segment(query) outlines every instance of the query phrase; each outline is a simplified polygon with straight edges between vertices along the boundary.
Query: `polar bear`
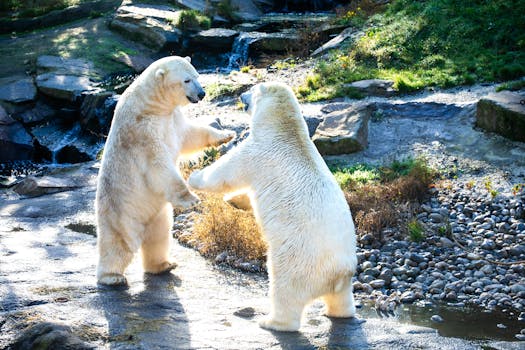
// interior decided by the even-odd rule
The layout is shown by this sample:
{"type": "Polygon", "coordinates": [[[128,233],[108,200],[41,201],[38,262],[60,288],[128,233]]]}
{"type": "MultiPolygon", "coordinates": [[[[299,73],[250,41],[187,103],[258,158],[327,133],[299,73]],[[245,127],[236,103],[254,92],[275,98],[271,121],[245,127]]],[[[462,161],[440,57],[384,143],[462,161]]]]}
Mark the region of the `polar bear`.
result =
{"type": "Polygon", "coordinates": [[[322,297],[326,304],[326,315],[334,317],[354,317],[355,311],[351,279],[355,272],[357,265],[355,228],[349,208],[342,191],[309,137],[306,123],[302,117],[299,104],[290,87],[280,83],[263,83],[252,88],[250,93],[243,94],[241,98],[251,116],[251,132],[248,138],[209,167],[191,174],[187,183],[196,190],[224,193],[248,191],[255,216],[268,243],[268,265],[271,308],[268,316],[259,322],[261,327],[281,331],[294,331],[299,330],[303,308],[314,299],[322,297]]]}
{"type": "Polygon", "coordinates": [[[198,151],[209,146],[216,145],[229,141],[236,133],[232,131],[221,131],[208,126],[200,125],[184,116],[179,107],[190,103],[198,103],[206,94],[197,80],[198,74],[188,59],[174,56],[163,58],[151,64],[126,90],[118,101],[103,154],[98,180],[95,205],[97,222],[99,259],[97,275],[99,283],[108,285],[125,284],[124,272],[137,250],[141,251],[143,267],[146,272],[157,273],[168,271],[177,266],[168,259],[170,247],[170,232],[173,222],[173,206],[189,208],[199,199],[189,191],[179,171],[177,160],[179,155],[198,151]]]}

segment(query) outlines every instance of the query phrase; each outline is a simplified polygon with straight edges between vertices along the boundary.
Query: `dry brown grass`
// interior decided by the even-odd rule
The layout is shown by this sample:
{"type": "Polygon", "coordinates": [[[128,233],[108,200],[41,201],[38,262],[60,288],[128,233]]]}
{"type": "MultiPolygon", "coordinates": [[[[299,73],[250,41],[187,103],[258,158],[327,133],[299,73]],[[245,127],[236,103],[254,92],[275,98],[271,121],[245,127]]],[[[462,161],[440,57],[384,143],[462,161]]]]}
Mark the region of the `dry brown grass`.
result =
{"type": "MultiPolygon", "coordinates": [[[[379,242],[383,239],[382,234],[383,229],[390,227],[400,227],[405,228],[419,204],[426,196],[435,176],[434,171],[428,167],[424,161],[414,160],[379,169],[380,179],[364,183],[360,182],[347,182],[343,189],[353,215],[359,236],[365,233],[372,233],[379,242]]],[[[226,203],[221,196],[203,193],[198,193],[202,201],[194,217],[194,224],[192,232],[187,232],[179,236],[180,241],[194,246],[204,255],[212,257],[225,251],[231,256],[245,260],[264,260],[266,256],[267,245],[251,211],[239,210],[226,203]]],[[[186,176],[192,171],[212,162],[218,157],[218,153],[210,151],[196,163],[191,164],[182,170],[186,176]]]]}
{"type": "Polygon", "coordinates": [[[435,177],[434,171],[421,162],[417,162],[407,175],[392,179],[388,179],[388,171],[383,170],[383,180],[378,183],[356,184],[344,192],[354,218],[359,233],[373,233],[377,238],[381,239],[381,231],[386,228],[396,226],[394,225],[407,226],[402,224],[417,208],[419,204],[426,196],[429,188],[432,184],[435,177]]]}
{"type": "Polygon", "coordinates": [[[199,241],[199,251],[206,256],[214,256],[224,251],[226,251],[235,256],[247,260],[264,260],[266,255],[267,246],[263,238],[260,230],[251,211],[245,211],[234,208],[224,201],[222,196],[206,194],[207,195],[199,194],[203,199],[200,205],[199,212],[196,217],[191,235],[187,237],[199,241]]]}

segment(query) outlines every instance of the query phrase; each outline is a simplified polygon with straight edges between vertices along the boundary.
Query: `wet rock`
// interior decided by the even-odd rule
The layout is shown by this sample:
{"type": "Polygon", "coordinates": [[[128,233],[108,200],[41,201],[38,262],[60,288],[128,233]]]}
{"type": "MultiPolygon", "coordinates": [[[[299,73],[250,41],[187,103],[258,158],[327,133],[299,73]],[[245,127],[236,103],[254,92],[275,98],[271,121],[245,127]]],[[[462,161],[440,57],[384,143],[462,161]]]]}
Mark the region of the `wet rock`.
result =
{"type": "Polygon", "coordinates": [[[130,39],[141,43],[155,50],[180,48],[182,34],[180,30],[174,27],[171,23],[177,19],[180,13],[168,6],[163,5],[143,4],[139,4],[131,6],[121,6],[117,11],[115,16],[109,25],[111,29],[116,31],[130,39]]]}
{"type": "Polygon", "coordinates": [[[82,92],[95,89],[92,81],[88,77],[84,76],[64,75],[52,73],[43,73],[45,74],[38,75],[36,79],[36,84],[40,92],[54,98],[73,102],[80,96],[82,92]]]}
{"type": "Polygon", "coordinates": [[[1,150],[0,155],[0,162],[15,160],[25,160],[32,159],[34,150],[32,138],[25,129],[22,124],[9,117],[3,107],[0,106],[0,146],[1,150]]]}
{"type": "Polygon", "coordinates": [[[237,35],[239,35],[239,32],[235,30],[223,28],[214,28],[199,32],[191,38],[191,47],[197,47],[201,46],[206,48],[207,50],[209,49],[216,50],[222,52],[226,52],[231,51],[234,40],[237,35]]]}
{"type": "Polygon", "coordinates": [[[26,330],[11,344],[9,348],[15,350],[35,349],[50,350],[59,349],[68,350],[72,350],[76,349],[81,350],[88,350],[95,349],[95,347],[82,341],[78,336],[73,333],[70,327],[63,325],[47,322],[34,324],[26,330]]]}
{"type": "Polygon", "coordinates": [[[431,318],[431,321],[437,323],[443,323],[444,321],[444,320],[441,316],[437,315],[433,315],[431,318]]]}
{"type": "Polygon", "coordinates": [[[251,307],[246,307],[235,311],[233,314],[238,317],[249,319],[253,318],[256,314],[255,309],[251,307]]]}
{"type": "Polygon", "coordinates": [[[437,213],[431,213],[429,216],[429,217],[433,223],[439,223],[443,222],[443,216],[441,214],[437,213]]]}
{"type": "Polygon", "coordinates": [[[31,109],[23,112],[14,117],[21,122],[26,125],[32,125],[49,120],[56,114],[56,110],[48,105],[38,101],[35,106],[31,109]]]}
{"type": "Polygon", "coordinates": [[[35,100],[37,92],[36,88],[31,78],[21,78],[23,79],[16,80],[10,83],[0,86],[0,100],[6,102],[16,104],[30,102],[35,100]]]}
{"type": "Polygon", "coordinates": [[[464,111],[461,107],[451,104],[431,102],[407,102],[403,103],[376,103],[376,111],[380,113],[385,118],[451,118],[458,115],[464,111]]]}
{"type": "Polygon", "coordinates": [[[76,163],[94,160],[102,147],[102,142],[91,135],[82,135],[80,125],[76,124],[71,128],[66,128],[56,123],[43,125],[32,128],[31,131],[38,144],[38,149],[41,157],[48,160],[59,163],[76,163]]]}
{"type": "Polygon", "coordinates": [[[278,53],[297,48],[299,44],[299,40],[298,35],[294,32],[276,32],[272,33],[256,32],[241,33],[236,40],[240,43],[237,45],[246,47],[246,51],[248,52],[247,57],[253,58],[265,53],[278,53]]]}
{"type": "Polygon", "coordinates": [[[389,97],[394,95],[395,91],[393,87],[394,82],[389,80],[375,79],[371,79],[367,80],[363,80],[354,82],[344,85],[366,95],[377,96],[389,97]]]}
{"type": "Polygon", "coordinates": [[[522,131],[525,130],[525,105],[521,104],[525,97],[525,93],[512,92],[508,91],[491,93],[480,100],[477,105],[476,121],[476,125],[487,131],[494,132],[513,140],[525,142],[525,133],[522,131]]]}
{"type": "Polygon", "coordinates": [[[358,32],[354,27],[350,27],[345,29],[338,35],[327,42],[312,52],[311,56],[315,57],[326,53],[331,50],[335,49],[339,47],[346,41],[350,40],[355,41],[365,33],[361,32],[358,32]]]}
{"type": "Polygon", "coordinates": [[[483,249],[488,250],[492,250],[496,248],[496,245],[494,241],[490,239],[484,239],[481,245],[479,246],[483,249]]]}
{"type": "Polygon", "coordinates": [[[68,179],[46,176],[40,177],[28,176],[18,183],[13,186],[13,190],[18,194],[23,195],[27,197],[35,197],[40,196],[46,194],[55,193],[70,190],[79,187],[72,180],[68,179]]]}
{"type": "Polygon", "coordinates": [[[390,284],[391,280],[392,280],[393,274],[392,270],[388,268],[384,268],[380,271],[382,272],[379,274],[378,278],[384,280],[387,285],[390,284]]]}
{"type": "Polygon", "coordinates": [[[80,110],[80,117],[81,115],[80,124],[82,129],[98,135],[107,135],[111,122],[115,105],[116,107],[116,99],[112,99],[108,101],[115,94],[107,91],[95,91],[84,94],[84,98],[80,110]]]}
{"type": "Polygon", "coordinates": [[[96,226],[92,223],[88,221],[77,221],[68,224],[64,226],[64,227],[73,231],[90,235],[96,237],[97,235],[97,231],[96,226]]]}
{"type": "Polygon", "coordinates": [[[515,337],[517,339],[520,341],[525,341],[525,335],[523,334],[516,334],[515,337]]]}
{"type": "Polygon", "coordinates": [[[414,302],[416,298],[414,292],[410,291],[405,291],[405,292],[401,294],[400,301],[403,303],[410,303],[414,302]]]}
{"type": "Polygon", "coordinates": [[[368,144],[368,124],[370,117],[371,111],[368,106],[359,106],[333,112],[326,115],[318,127],[313,138],[314,143],[322,155],[332,155],[345,154],[357,152],[366,148],[368,144]]]}
{"type": "Polygon", "coordinates": [[[384,287],[386,283],[385,280],[381,279],[377,279],[369,282],[370,286],[375,289],[379,289],[384,287]]]}

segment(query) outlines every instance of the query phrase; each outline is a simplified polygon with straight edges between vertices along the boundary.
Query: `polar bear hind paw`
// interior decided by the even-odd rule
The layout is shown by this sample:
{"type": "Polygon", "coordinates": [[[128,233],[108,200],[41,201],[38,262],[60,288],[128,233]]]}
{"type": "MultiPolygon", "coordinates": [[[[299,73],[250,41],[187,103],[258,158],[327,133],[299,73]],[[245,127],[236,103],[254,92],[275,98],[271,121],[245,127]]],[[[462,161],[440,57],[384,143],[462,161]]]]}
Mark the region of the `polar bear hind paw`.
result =
{"type": "Polygon", "coordinates": [[[121,285],[125,285],[127,284],[127,280],[125,276],[121,274],[113,273],[109,273],[103,275],[98,278],[98,282],[99,284],[115,286],[121,285]]]}
{"type": "Polygon", "coordinates": [[[153,268],[150,268],[146,269],[147,274],[148,273],[155,274],[160,274],[169,272],[177,267],[177,264],[173,262],[167,261],[166,261],[162,263],[153,268]]]}
{"type": "Polygon", "coordinates": [[[296,322],[291,322],[287,323],[278,321],[273,319],[269,317],[266,317],[260,320],[259,321],[259,325],[260,327],[265,329],[278,331],[289,332],[294,332],[299,330],[300,326],[300,321],[296,322]]]}
{"type": "Polygon", "coordinates": [[[189,209],[193,207],[198,204],[200,200],[197,196],[192,193],[188,191],[184,192],[186,193],[179,194],[175,200],[172,203],[174,207],[178,207],[184,209],[189,209]]]}

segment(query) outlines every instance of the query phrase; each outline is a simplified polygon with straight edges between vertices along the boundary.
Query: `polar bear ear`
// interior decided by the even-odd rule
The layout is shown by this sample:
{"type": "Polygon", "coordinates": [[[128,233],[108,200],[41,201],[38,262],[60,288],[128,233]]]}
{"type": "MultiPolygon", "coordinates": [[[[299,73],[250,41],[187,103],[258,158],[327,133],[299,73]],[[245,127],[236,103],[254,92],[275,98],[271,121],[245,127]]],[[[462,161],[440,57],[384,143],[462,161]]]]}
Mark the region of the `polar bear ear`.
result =
{"type": "Polygon", "coordinates": [[[191,63],[191,58],[192,57],[188,56],[183,57],[189,62],[191,63]]]}
{"type": "Polygon", "coordinates": [[[159,68],[159,69],[156,70],[155,74],[155,78],[160,80],[161,79],[165,76],[166,73],[164,69],[159,68]]]}
{"type": "Polygon", "coordinates": [[[259,92],[263,94],[267,92],[268,90],[267,86],[264,85],[266,84],[260,84],[259,87],[259,92]]]}

